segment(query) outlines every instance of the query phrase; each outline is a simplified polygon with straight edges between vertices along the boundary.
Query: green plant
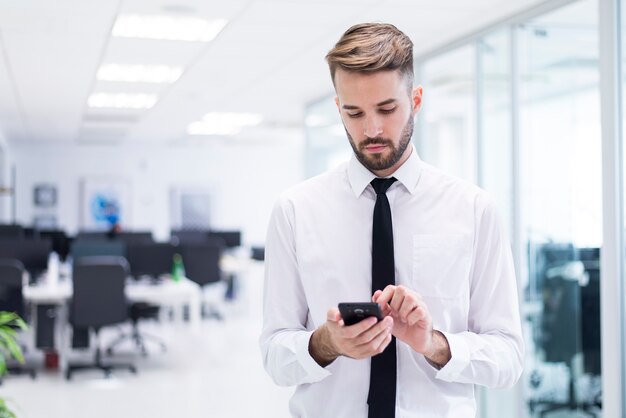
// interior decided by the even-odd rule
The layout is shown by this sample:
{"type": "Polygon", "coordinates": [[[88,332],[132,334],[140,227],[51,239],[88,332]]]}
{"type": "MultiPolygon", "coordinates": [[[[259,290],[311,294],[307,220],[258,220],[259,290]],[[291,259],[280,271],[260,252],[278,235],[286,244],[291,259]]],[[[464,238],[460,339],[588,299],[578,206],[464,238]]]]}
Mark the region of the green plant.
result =
{"type": "MultiPolygon", "coordinates": [[[[16,313],[0,311],[0,376],[4,375],[7,370],[6,361],[10,358],[14,358],[23,364],[24,360],[21,348],[17,342],[17,329],[26,330],[27,326],[23,320],[16,313]]],[[[0,397],[0,418],[16,418],[15,414],[7,405],[5,400],[0,397]]]]}

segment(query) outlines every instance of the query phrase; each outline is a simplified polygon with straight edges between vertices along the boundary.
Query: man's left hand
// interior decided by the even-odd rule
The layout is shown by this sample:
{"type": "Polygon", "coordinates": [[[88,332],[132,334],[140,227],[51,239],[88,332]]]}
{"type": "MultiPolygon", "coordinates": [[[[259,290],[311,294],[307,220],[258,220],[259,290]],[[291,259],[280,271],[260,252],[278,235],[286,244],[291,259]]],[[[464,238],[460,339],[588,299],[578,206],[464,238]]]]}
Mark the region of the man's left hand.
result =
{"type": "Polygon", "coordinates": [[[415,351],[422,354],[432,363],[439,367],[443,367],[451,358],[450,349],[446,338],[441,332],[433,330],[432,319],[426,304],[418,293],[403,286],[388,285],[383,291],[377,290],[371,299],[380,305],[384,316],[392,315],[394,323],[392,332],[394,336],[407,344],[415,351]]]}

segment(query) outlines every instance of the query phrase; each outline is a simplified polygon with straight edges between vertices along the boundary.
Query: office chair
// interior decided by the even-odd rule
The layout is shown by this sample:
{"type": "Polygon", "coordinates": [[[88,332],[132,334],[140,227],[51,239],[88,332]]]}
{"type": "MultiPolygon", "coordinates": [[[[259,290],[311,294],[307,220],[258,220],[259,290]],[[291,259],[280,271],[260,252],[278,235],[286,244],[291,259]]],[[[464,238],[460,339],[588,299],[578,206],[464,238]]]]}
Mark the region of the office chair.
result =
{"type": "MultiPolygon", "coordinates": [[[[172,266],[172,260],[177,248],[168,243],[136,243],[128,245],[126,251],[131,273],[136,280],[146,276],[153,280],[157,279],[160,275],[170,273],[172,266]]],[[[166,351],[166,346],[159,338],[139,331],[139,320],[150,319],[158,319],[160,308],[159,306],[141,302],[131,304],[129,311],[132,324],[132,329],[130,333],[126,333],[121,335],[109,345],[106,351],[110,356],[113,352],[113,349],[125,340],[132,340],[145,357],[148,353],[146,342],[152,341],[159,345],[162,351],[166,351]]]]}
{"type": "Polygon", "coordinates": [[[36,281],[39,275],[47,270],[49,256],[52,249],[52,242],[48,239],[43,238],[41,239],[26,240],[24,239],[6,240],[4,239],[0,240],[0,258],[15,259],[21,261],[25,269],[29,272],[31,281],[36,281]]]}
{"type": "Polygon", "coordinates": [[[209,230],[208,233],[209,238],[218,238],[224,241],[225,248],[235,248],[241,246],[242,239],[241,235],[241,231],[237,230],[222,231],[214,230],[209,230]]]}
{"type": "Polygon", "coordinates": [[[221,320],[223,317],[219,310],[219,305],[223,301],[227,288],[227,284],[222,278],[222,272],[220,266],[220,260],[224,246],[223,240],[213,239],[204,244],[191,245],[184,245],[180,247],[180,253],[183,259],[186,277],[190,280],[200,285],[203,291],[203,314],[221,320]]]}
{"type": "Polygon", "coordinates": [[[102,360],[99,337],[99,331],[104,326],[122,323],[128,319],[128,307],[124,289],[126,278],[128,274],[128,265],[125,259],[121,257],[99,256],[83,257],[73,263],[73,295],[70,307],[70,322],[73,327],[93,329],[96,337],[96,348],[94,362],[89,364],[81,364],[69,363],[66,372],[66,379],[70,380],[74,372],[89,369],[100,369],[108,377],[113,369],[127,369],[136,374],[136,369],[134,365],[129,363],[121,364],[104,364],[102,360]]]}
{"type": "Polygon", "coordinates": [[[544,290],[544,305],[542,323],[542,335],[539,344],[545,352],[545,361],[555,363],[565,363],[568,370],[567,400],[563,402],[544,400],[530,400],[529,405],[532,414],[539,406],[539,417],[544,418],[556,411],[562,410],[579,411],[584,413],[591,417],[597,417],[594,411],[599,405],[599,401],[578,400],[576,396],[575,387],[577,378],[575,374],[574,359],[577,354],[583,353],[582,332],[584,322],[588,312],[581,316],[581,289],[578,278],[568,276],[568,272],[580,270],[572,267],[582,267],[582,262],[574,261],[547,272],[544,290]]]}
{"type": "Polygon", "coordinates": [[[70,247],[70,254],[74,263],[83,257],[98,256],[111,256],[124,257],[126,254],[126,247],[124,243],[120,241],[112,241],[100,240],[83,239],[79,240],[75,240],[70,247]]]}
{"type": "Polygon", "coordinates": [[[24,239],[24,230],[22,226],[17,224],[0,224],[0,239],[24,239]]]}
{"type": "MultiPolygon", "coordinates": [[[[0,259],[0,311],[14,312],[26,321],[26,310],[25,303],[22,291],[23,283],[23,279],[25,271],[23,264],[19,261],[14,259],[6,259],[0,259]]],[[[36,376],[35,369],[24,365],[12,365],[6,368],[9,374],[29,374],[33,380],[36,376]]],[[[0,385],[3,379],[0,375],[0,385]]],[[[22,346],[22,352],[26,348],[22,346]]]]}
{"type": "Polygon", "coordinates": [[[207,230],[193,229],[181,229],[177,230],[170,230],[170,239],[172,244],[176,245],[203,244],[207,242],[209,239],[207,230]]]}

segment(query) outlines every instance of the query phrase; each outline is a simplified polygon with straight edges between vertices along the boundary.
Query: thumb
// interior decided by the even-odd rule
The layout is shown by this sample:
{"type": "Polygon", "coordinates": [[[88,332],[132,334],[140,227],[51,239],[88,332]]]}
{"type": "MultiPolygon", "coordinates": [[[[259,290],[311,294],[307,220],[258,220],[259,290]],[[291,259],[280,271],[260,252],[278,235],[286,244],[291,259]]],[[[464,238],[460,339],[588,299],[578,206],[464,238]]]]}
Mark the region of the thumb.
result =
{"type": "Polygon", "coordinates": [[[338,322],[341,320],[341,316],[339,310],[336,308],[330,308],[327,312],[327,320],[333,322],[338,322]]]}

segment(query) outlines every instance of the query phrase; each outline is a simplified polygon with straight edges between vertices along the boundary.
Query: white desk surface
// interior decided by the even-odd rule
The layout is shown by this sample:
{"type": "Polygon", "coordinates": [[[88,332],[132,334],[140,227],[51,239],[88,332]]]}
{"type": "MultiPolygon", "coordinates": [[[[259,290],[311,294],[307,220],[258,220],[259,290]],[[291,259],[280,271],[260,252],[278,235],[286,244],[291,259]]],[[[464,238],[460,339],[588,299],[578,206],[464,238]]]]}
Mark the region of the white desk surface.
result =
{"type": "MultiPolygon", "coordinates": [[[[175,306],[188,305],[190,310],[190,322],[194,327],[199,326],[201,318],[201,286],[187,279],[176,282],[166,279],[155,284],[148,282],[129,280],[125,287],[126,298],[134,302],[143,302],[165,306],[175,306]]],[[[44,282],[36,285],[30,285],[24,286],[23,291],[24,298],[34,304],[49,304],[64,305],[71,297],[73,292],[71,279],[66,278],[53,285],[48,284],[44,282]]]]}

